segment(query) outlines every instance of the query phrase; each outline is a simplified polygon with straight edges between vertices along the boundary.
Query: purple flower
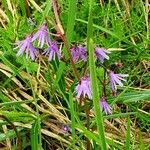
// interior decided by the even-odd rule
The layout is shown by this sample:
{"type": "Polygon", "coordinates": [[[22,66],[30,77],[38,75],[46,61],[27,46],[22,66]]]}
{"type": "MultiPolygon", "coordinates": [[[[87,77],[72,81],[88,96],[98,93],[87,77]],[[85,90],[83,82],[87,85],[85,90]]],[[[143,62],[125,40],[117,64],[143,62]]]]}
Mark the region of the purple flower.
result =
{"type": "Polygon", "coordinates": [[[109,60],[109,56],[107,54],[111,53],[110,52],[105,50],[105,49],[97,47],[95,49],[95,53],[97,60],[100,60],[102,64],[104,62],[104,58],[105,59],[109,60]]]}
{"type": "Polygon", "coordinates": [[[38,42],[38,47],[39,45],[41,49],[42,48],[44,44],[45,41],[48,46],[48,42],[50,41],[48,34],[48,28],[46,24],[43,24],[39,29],[33,36],[32,41],[37,40],[35,39],[39,39],[38,42]]]}
{"type": "Polygon", "coordinates": [[[105,97],[103,97],[100,99],[100,103],[101,111],[104,111],[106,115],[108,114],[112,114],[112,109],[108,104],[106,101],[105,97]]]}
{"type": "Polygon", "coordinates": [[[77,98],[80,98],[81,96],[86,97],[86,95],[89,99],[93,99],[92,98],[91,83],[90,78],[86,76],[85,76],[81,78],[81,82],[76,86],[75,90],[77,94],[77,98]]]}
{"type": "Polygon", "coordinates": [[[82,60],[85,61],[87,60],[87,55],[86,48],[84,47],[78,46],[76,46],[71,49],[71,54],[74,61],[75,62],[79,61],[80,58],[82,60]]]}
{"type": "Polygon", "coordinates": [[[109,71],[110,85],[113,92],[116,92],[117,89],[117,85],[121,86],[122,88],[123,84],[121,81],[126,81],[126,80],[122,78],[124,77],[128,77],[128,74],[114,74],[114,72],[113,71],[109,71]]]}
{"type": "Polygon", "coordinates": [[[54,61],[56,56],[57,56],[59,60],[61,58],[61,54],[58,47],[57,42],[53,41],[55,42],[49,42],[49,47],[45,49],[45,50],[42,54],[48,55],[49,53],[49,57],[48,59],[50,62],[53,58],[54,61]]]}
{"type": "Polygon", "coordinates": [[[35,49],[32,43],[32,38],[33,37],[29,36],[27,37],[25,38],[27,39],[20,41],[16,42],[17,47],[15,48],[19,48],[19,50],[16,55],[19,56],[24,52],[26,53],[26,57],[27,59],[29,54],[31,58],[33,61],[35,59],[36,51],[37,53],[36,47],[35,49]]]}
{"type": "Polygon", "coordinates": [[[71,127],[70,129],[69,125],[67,125],[63,124],[61,128],[64,134],[65,132],[65,134],[71,131],[71,127]]]}

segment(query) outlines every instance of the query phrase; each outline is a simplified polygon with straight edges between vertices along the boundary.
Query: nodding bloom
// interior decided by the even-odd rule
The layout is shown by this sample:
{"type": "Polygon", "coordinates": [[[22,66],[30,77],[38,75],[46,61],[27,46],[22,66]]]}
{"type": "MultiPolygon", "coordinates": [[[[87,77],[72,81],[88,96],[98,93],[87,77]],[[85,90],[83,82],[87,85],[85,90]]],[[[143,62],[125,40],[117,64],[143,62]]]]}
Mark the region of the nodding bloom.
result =
{"type": "Polygon", "coordinates": [[[48,34],[48,28],[46,24],[43,24],[39,29],[33,36],[32,41],[36,40],[37,38],[38,40],[38,45],[41,49],[43,47],[44,43],[45,42],[46,42],[47,46],[50,40],[48,34]]]}
{"type": "Polygon", "coordinates": [[[49,42],[49,47],[45,49],[45,51],[41,54],[49,55],[49,56],[48,60],[51,61],[51,60],[55,60],[56,56],[57,56],[59,60],[61,58],[61,54],[57,44],[57,42],[53,41],[55,42],[49,42]]]}
{"type": "Polygon", "coordinates": [[[100,99],[100,103],[101,111],[104,111],[106,115],[108,114],[112,114],[112,109],[108,104],[106,101],[105,97],[101,97],[100,99]]]}
{"type": "Polygon", "coordinates": [[[116,74],[112,71],[109,71],[110,85],[113,92],[116,92],[117,88],[117,85],[121,86],[122,88],[123,84],[121,81],[126,81],[126,80],[122,78],[124,77],[128,77],[128,74],[116,74]]]}
{"type": "Polygon", "coordinates": [[[35,57],[37,51],[35,47],[33,46],[32,41],[32,36],[27,36],[25,40],[20,41],[16,42],[17,47],[15,48],[19,48],[19,50],[16,55],[19,56],[24,52],[26,53],[26,58],[28,58],[28,54],[30,56],[33,61],[35,58],[35,57]]]}
{"type": "Polygon", "coordinates": [[[87,52],[85,47],[78,46],[74,46],[71,50],[71,54],[74,62],[76,62],[80,60],[80,59],[84,61],[88,60],[87,59],[87,52]]]}
{"type": "Polygon", "coordinates": [[[95,53],[97,60],[101,61],[102,64],[104,62],[104,58],[105,59],[109,60],[109,56],[107,54],[111,53],[110,52],[105,50],[105,49],[97,47],[95,49],[95,53]]]}
{"type": "Polygon", "coordinates": [[[77,94],[77,98],[80,98],[82,95],[85,99],[86,95],[89,99],[92,99],[92,95],[91,84],[90,78],[88,76],[84,76],[83,78],[82,76],[80,83],[78,83],[78,84],[75,89],[75,90],[77,94]]]}

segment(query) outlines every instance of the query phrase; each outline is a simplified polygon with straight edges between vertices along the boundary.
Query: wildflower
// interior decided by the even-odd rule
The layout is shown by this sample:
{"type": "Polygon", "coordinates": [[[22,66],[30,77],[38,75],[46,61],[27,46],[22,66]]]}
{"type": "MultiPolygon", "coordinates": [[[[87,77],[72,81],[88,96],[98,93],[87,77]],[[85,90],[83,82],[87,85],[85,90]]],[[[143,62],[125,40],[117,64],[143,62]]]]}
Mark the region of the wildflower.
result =
{"type": "Polygon", "coordinates": [[[117,85],[121,86],[122,88],[123,84],[121,81],[126,81],[126,80],[122,78],[124,77],[128,77],[128,74],[114,74],[114,72],[113,71],[109,71],[110,85],[113,92],[116,92],[117,89],[117,85]]]}
{"type": "Polygon", "coordinates": [[[48,59],[50,62],[53,58],[54,61],[56,56],[57,56],[59,60],[61,57],[61,55],[58,47],[57,42],[53,41],[55,42],[49,42],[49,47],[45,49],[45,50],[42,54],[48,55],[49,53],[49,57],[48,59]]]}
{"type": "Polygon", "coordinates": [[[96,47],[95,49],[95,53],[97,60],[100,60],[102,64],[104,62],[104,58],[105,59],[109,60],[109,56],[107,54],[111,53],[102,48],[96,47]]]}
{"type": "Polygon", "coordinates": [[[104,111],[106,115],[108,114],[112,114],[112,108],[110,107],[106,101],[105,97],[101,97],[103,98],[100,98],[100,103],[101,111],[104,111]]]}
{"type": "Polygon", "coordinates": [[[68,126],[70,125],[65,125],[64,123],[61,127],[61,128],[64,134],[65,132],[65,134],[71,131],[70,127],[68,126]]]}
{"type": "Polygon", "coordinates": [[[26,57],[27,59],[29,54],[31,58],[33,61],[35,59],[35,55],[37,51],[35,47],[33,46],[32,41],[32,37],[30,36],[28,36],[25,40],[19,41],[15,44],[18,46],[15,48],[19,48],[19,50],[16,55],[19,56],[24,52],[26,53],[26,57]]]}
{"type": "Polygon", "coordinates": [[[74,62],[75,60],[75,62],[79,61],[80,58],[81,60],[86,61],[87,60],[87,56],[86,49],[85,47],[76,46],[71,49],[71,54],[74,62]]]}
{"type": "Polygon", "coordinates": [[[39,39],[38,42],[38,47],[39,45],[41,49],[42,48],[44,44],[44,42],[46,42],[47,46],[50,40],[48,34],[48,28],[46,24],[43,24],[40,28],[33,36],[32,41],[37,40],[35,39],[39,39]]]}
{"type": "Polygon", "coordinates": [[[81,78],[81,82],[76,86],[75,90],[77,94],[77,98],[80,98],[82,94],[83,98],[84,97],[88,96],[89,99],[93,99],[92,98],[91,83],[90,78],[86,76],[85,76],[81,78]]]}

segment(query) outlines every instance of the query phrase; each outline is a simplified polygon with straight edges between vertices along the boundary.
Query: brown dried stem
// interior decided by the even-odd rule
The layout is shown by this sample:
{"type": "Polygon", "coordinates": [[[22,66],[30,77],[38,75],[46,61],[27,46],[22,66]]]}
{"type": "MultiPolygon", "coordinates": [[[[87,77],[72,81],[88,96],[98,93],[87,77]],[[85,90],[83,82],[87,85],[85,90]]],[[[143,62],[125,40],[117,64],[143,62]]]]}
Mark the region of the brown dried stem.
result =
{"type": "Polygon", "coordinates": [[[71,55],[71,52],[69,46],[68,41],[65,35],[65,33],[60,20],[59,18],[58,9],[58,5],[57,0],[53,0],[52,3],[54,13],[55,17],[56,25],[56,29],[60,35],[63,41],[69,56],[72,67],[75,75],[79,83],[80,81],[80,77],[78,72],[75,66],[75,64],[71,55]]]}

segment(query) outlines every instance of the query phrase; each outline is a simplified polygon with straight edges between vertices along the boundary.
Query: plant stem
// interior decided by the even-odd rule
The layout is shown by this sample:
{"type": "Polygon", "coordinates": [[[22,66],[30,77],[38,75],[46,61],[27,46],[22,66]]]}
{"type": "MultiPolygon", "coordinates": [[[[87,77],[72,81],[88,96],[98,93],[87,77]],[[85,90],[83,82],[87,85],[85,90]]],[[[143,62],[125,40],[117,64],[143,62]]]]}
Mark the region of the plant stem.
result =
{"type": "Polygon", "coordinates": [[[61,22],[59,18],[58,9],[58,5],[57,0],[53,0],[52,3],[53,1],[52,5],[53,3],[53,9],[55,17],[56,25],[56,29],[60,35],[62,39],[64,42],[64,44],[68,53],[72,67],[75,75],[78,81],[79,83],[80,81],[80,77],[78,72],[75,66],[75,64],[71,55],[71,54],[68,41],[65,35],[64,30],[62,26],[61,22]]]}
{"type": "MultiPolygon", "coordinates": [[[[86,126],[88,131],[90,128],[90,118],[89,114],[90,110],[89,111],[88,103],[86,103],[87,101],[86,100],[88,99],[85,99],[86,108],[85,112],[86,110],[86,116],[87,122],[86,126]]],[[[90,140],[87,138],[86,139],[87,143],[87,147],[86,150],[90,150],[91,148],[90,140]]]]}

